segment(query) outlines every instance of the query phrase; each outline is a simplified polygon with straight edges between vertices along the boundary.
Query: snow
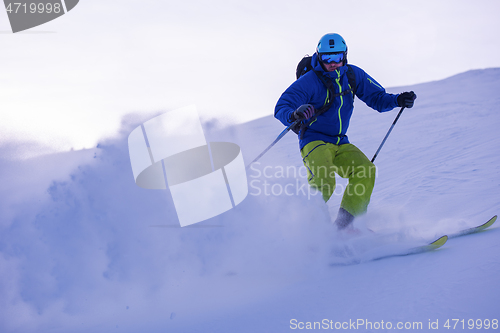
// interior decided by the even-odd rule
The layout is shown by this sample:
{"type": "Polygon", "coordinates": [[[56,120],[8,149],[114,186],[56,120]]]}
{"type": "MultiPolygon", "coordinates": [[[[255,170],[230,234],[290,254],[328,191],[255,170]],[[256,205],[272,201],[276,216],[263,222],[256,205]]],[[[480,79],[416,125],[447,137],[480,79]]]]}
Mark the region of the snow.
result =
{"type": "MultiPolygon", "coordinates": [[[[141,189],[134,184],[127,148],[127,137],[131,130],[149,118],[134,116],[124,118],[119,136],[104,140],[97,148],[23,159],[16,158],[17,143],[1,146],[0,175],[0,332],[290,332],[322,327],[352,329],[355,322],[360,332],[388,332],[400,327],[407,331],[454,331],[444,328],[447,319],[457,319],[468,329],[468,319],[500,320],[500,235],[497,226],[479,234],[452,239],[439,250],[415,255],[372,260],[378,256],[430,241],[444,234],[481,223],[500,211],[500,158],[498,154],[500,118],[497,107],[500,102],[500,68],[468,71],[441,81],[387,89],[394,93],[412,89],[418,96],[414,109],[406,109],[377,159],[378,176],[368,213],[355,222],[366,233],[357,238],[340,238],[332,228],[325,203],[307,185],[295,134],[289,133],[248,171],[249,195],[239,206],[221,215],[190,227],[180,228],[169,191],[141,189]]],[[[271,116],[243,124],[224,128],[215,121],[203,123],[208,141],[229,141],[239,144],[247,164],[272,142],[284,127],[271,116]]],[[[349,132],[350,140],[371,158],[397,113],[379,114],[357,101],[349,132]]],[[[332,203],[340,205],[341,193],[336,191],[332,203]]],[[[346,184],[339,178],[339,188],[346,184]]]]}

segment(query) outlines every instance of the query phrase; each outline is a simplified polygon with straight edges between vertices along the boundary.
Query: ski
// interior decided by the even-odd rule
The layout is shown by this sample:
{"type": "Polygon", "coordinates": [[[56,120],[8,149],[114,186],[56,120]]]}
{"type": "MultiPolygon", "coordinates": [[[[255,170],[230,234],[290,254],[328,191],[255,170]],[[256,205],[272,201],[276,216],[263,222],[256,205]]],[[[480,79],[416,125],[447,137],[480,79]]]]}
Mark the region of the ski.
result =
{"type": "Polygon", "coordinates": [[[330,266],[358,264],[367,261],[376,261],[392,257],[405,256],[421,253],[432,251],[440,248],[445,245],[448,239],[480,232],[492,226],[497,221],[497,215],[495,215],[486,222],[478,226],[462,230],[457,232],[442,236],[427,244],[420,246],[379,255],[365,257],[365,258],[355,255],[351,249],[347,246],[342,250],[342,256],[349,257],[354,255],[352,259],[340,263],[332,264],[330,266]]]}
{"type": "Polygon", "coordinates": [[[445,235],[440,237],[432,242],[425,245],[414,247],[412,248],[400,249],[393,252],[375,255],[369,255],[365,258],[363,255],[359,256],[353,255],[353,252],[347,246],[340,252],[346,260],[338,263],[333,263],[329,266],[341,266],[357,264],[364,262],[372,261],[376,261],[389,258],[402,256],[406,256],[421,253],[432,251],[437,249],[443,246],[448,240],[448,236],[445,235]]]}
{"type": "Polygon", "coordinates": [[[392,257],[405,256],[422,253],[432,251],[437,249],[441,247],[447,242],[449,236],[445,235],[440,237],[432,242],[428,244],[411,248],[402,252],[385,255],[379,257],[373,258],[374,261],[382,259],[384,259],[392,257]]]}
{"type": "Polygon", "coordinates": [[[433,251],[441,247],[446,243],[448,239],[448,235],[444,235],[430,243],[425,245],[414,247],[399,253],[395,253],[381,256],[376,258],[373,258],[374,261],[382,259],[384,259],[392,257],[405,256],[422,253],[426,252],[433,251]]]}
{"type": "Polygon", "coordinates": [[[453,238],[470,234],[477,233],[486,229],[493,225],[497,219],[497,215],[495,215],[486,222],[478,226],[466,229],[463,230],[449,235],[449,238],[453,238]]]}
{"type": "Polygon", "coordinates": [[[421,246],[413,248],[408,251],[409,252],[402,255],[407,255],[420,253],[435,250],[443,246],[447,241],[449,237],[446,235],[440,237],[434,241],[426,245],[421,246]]]}

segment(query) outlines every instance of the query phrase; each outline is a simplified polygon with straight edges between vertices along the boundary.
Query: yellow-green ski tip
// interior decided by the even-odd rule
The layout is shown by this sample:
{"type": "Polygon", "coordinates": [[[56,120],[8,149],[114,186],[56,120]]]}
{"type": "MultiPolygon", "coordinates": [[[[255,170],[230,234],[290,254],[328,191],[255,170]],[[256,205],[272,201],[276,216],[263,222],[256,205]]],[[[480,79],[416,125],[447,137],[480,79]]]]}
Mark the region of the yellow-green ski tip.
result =
{"type": "Polygon", "coordinates": [[[442,246],[447,242],[448,238],[448,236],[446,235],[444,235],[428,245],[430,248],[431,249],[436,249],[442,246]]]}

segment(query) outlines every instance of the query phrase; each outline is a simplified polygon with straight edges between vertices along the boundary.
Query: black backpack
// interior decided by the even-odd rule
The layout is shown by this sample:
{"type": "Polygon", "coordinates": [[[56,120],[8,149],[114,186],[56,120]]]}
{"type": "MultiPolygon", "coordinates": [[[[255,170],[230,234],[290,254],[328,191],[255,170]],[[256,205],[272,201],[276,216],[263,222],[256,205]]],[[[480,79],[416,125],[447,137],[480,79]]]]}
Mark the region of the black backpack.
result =
{"type": "Polygon", "coordinates": [[[312,70],[323,83],[327,89],[327,100],[323,106],[316,112],[315,116],[306,123],[300,123],[292,129],[295,133],[301,133],[301,138],[309,125],[315,121],[318,116],[329,109],[333,103],[334,98],[345,95],[352,92],[354,100],[356,93],[356,80],[354,72],[351,66],[348,64],[347,76],[350,87],[351,88],[338,94],[334,94],[335,89],[332,81],[325,79],[321,73],[313,69],[311,65],[311,56],[306,55],[302,60],[298,63],[296,71],[296,78],[298,79],[302,76],[308,72],[312,70]]]}
{"type": "MultiPolygon", "coordinates": [[[[311,62],[312,56],[305,55],[302,59],[298,64],[296,70],[296,78],[298,79],[302,76],[308,72],[313,69],[311,62]]],[[[354,72],[351,66],[347,64],[348,68],[347,75],[349,84],[354,97],[356,94],[356,80],[354,72]]],[[[321,76],[320,79],[323,83],[325,83],[321,76]]],[[[329,84],[324,84],[326,85],[328,89],[329,84]]],[[[316,72],[316,74],[320,74],[318,73],[316,72]]]]}

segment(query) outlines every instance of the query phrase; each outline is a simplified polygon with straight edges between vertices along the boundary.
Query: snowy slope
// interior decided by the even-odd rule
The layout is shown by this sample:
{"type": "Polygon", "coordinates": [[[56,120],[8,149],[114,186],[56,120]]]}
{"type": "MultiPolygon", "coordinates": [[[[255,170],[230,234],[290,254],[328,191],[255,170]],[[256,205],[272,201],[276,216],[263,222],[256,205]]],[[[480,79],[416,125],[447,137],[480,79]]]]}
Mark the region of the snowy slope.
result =
{"type": "MultiPolygon", "coordinates": [[[[368,214],[355,223],[378,232],[349,240],[338,239],[330,224],[326,209],[319,195],[309,191],[302,169],[296,136],[290,132],[249,171],[250,193],[244,202],[229,212],[190,227],[180,228],[168,191],[143,190],[134,184],[125,140],[132,129],[149,118],[125,118],[120,135],[106,140],[96,149],[18,160],[4,158],[0,163],[1,191],[0,214],[0,332],[294,332],[293,323],[322,322],[342,323],[372,323],[358,327],[357,331],[387,332],[417,323],[410,331],[452,331],[443,327],[447,319],[463,319],[467,330],[467,319],[500,319],[500,234],[497,228],[475,235],[450,240],[442,249],[430,253],[372,261],[371,257],[411,244],[422,244],[442,234],[479,223],[500,212],[500,158],[498,154],[500,118],[497,107],[500,102],[500,68],[466,72],[441,81],[387,90],[395,93],[412,89],[419,95],[414,108],[405,111],[377,160],[378,177],[368,214]],[[439,330],[429,330],[429,324],[438,321],[439,330]],[[341,249],[349,249],[350,256],[342,256],[341,249]]],[[[239,144],[248,163],[282,131],[282,125],[271,116],[224,129],[213,122],[204,124],[208,141],[230,141],[239,144]]],[[[378,114],[358,101],[349,132],[349,138],[371,158],[397,113],[378,114]]],[[[3,146],[1,156],[14,156],[15,146],[3,146]]],[[[340,205],[341,192],[333,197],[340,205]]]]}

